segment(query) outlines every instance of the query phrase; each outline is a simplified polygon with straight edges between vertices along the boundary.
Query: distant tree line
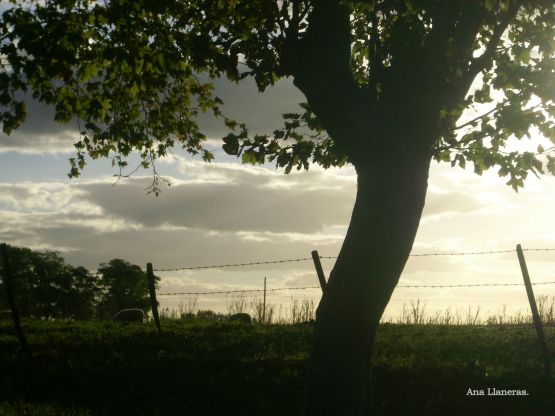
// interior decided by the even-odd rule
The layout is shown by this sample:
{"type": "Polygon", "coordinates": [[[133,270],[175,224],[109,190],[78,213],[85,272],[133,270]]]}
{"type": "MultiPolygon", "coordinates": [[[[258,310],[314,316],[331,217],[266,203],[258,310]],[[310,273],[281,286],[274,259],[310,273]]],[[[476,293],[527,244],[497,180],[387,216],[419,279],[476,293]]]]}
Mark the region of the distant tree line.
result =
{"type": "MultiPolygon", "coordinates": [[[[128,308],[139,308],[146,312],[150,311],[150,303],[146,272],[142,271],[140,267],[121,259],[113,259],[106,263],[101,263],[96,273],[92,273],[84,267],[69,265],[56,251],[34,251],[27,248],[8,246],[8,256],[13,276],[13,291],[22,317],[45,319],[72,319],[81,320],[110,318],[120,310],[128,308]]],[[[3,281],[4,277],[3,262],[0,261],[0,310],[9,309],[3,281]]],[[[156,287],[161,279],[155,276],[156,287]]]]}

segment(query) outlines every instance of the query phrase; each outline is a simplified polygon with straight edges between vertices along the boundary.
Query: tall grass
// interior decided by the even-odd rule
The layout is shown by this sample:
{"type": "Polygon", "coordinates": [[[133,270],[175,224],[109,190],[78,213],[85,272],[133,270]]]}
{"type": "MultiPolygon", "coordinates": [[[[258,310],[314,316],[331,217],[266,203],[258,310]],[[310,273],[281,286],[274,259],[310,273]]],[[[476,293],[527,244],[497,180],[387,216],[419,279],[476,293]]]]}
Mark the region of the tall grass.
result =
{"type": "MultiPolygon", "coordinates": [[[[263,298],[255,298],[250,301],[245,296],[239,295],[226,298],[227,314],[223,314],[210,311],[201,311],[197,310],[198,298],[193,298],[179,304],[177,309],[171,310],[166,308],[161,311],[161,317],[167,319],[189,319],[196,318],[209,319],[213,318],[220,320],[237,313],[250,313],[254,322],[265,324],[275,323],[280,324],[296,324],[310,322],[315,319],[315,303],[313,299],[303,299],[291,298],[290,305],[267,303],[264,310],[263,298]]],[[[430,312],[426,302],[418,299],[408,304],[404,303],[399,316],[392,318],[383,318],[382,322],[395,323],[407,325],[417,324],[442,325],[529,325],[533,323],[532,316],[529,310],[509,312],[506,304],[498,310],[484,314],[480,306],[474,307],[468,306],[467,310],[454,310],[449,307],[443,310],[430,312]]],[[[539,295],[536,300],[540,317],[544,326],[555,326],[555,296],[539,295]]]]}
{"type": "MultiPolygon", "coordinates": [[[[396,323],[408,325],[415,324],[446,325],[528,325],[533,323],[533,319],[530,311],[519,311],[508,313],[507,305],[503,305],[500,310],[492,312],[488,315],[484,317],[481,316],[481,307],[472,308],[470,305],[467,310],[463,311],[458,310],[454,311],[449,307],[441,311],[436,311],[432,314],[428,314],[426,310],[426,302],[416,301],[411,301],[409,306],[404,302],[400,315],[395,320],[396,323]]],[[[540,295],[536,300],[539,314],[543,325],[547,326],[551,326],[555,324],[555,296],[540,295]]],[[[391,319],[381,321],[392,323],[391,319]]]]}
{"type": "Polygon", "coordinates": [[[538,312],[542,321],[545,325],[551,325],[555,323],[555,318],[554,314],[555,310],[555,296],[540,295],[537,299],[538,312]]]}
{"type": "Polygon", "coordinates": [[[314,301],[311,299],[292,299],[292,302],[290,312],[290,323],[295,324],[309,322],[315,319],[315,310],[314,301]]]}
{"type": "Polygon", "coordinates": [[[160,319],[186,319],[195,318],[197,311],[198,297],[187,299],[187,302],[180,301],[177,310],[170,310],[169,308],[165,308],[160,311],[160,319]]]}
{"type": "Polygon", "coordinates": [[[292,298],[289,307],[279,304],[279,306],[273,303],[266,302],[265,308],[263,298],[257,297],[248,302],[243,295],[229,297],[226,302],[228,316],[238,313],[251,313],[254,322],[266,324],[274,323],[283,324],[295,324],[313,321],[315,318],[315,306],[313,299],[296,299],[292,298]]]}
{"type": "Polygon", "coordinates": [[[240,295],[233,295],[235,296],[230,296],[226,298],[227,311],[229,315],[232,315],[240,313],[246,313],[248,304],[247,300],[244,296],[240,295]]]}
{"type": "Polygon", "coordinates": [[[270,324],[272,323],[275,311],[275,305],[267,302],[265,304],[262,298],[254,298],[251,302],[251,309],[253,314],[253,318],[254,322],[262,324],[270,324]]]}

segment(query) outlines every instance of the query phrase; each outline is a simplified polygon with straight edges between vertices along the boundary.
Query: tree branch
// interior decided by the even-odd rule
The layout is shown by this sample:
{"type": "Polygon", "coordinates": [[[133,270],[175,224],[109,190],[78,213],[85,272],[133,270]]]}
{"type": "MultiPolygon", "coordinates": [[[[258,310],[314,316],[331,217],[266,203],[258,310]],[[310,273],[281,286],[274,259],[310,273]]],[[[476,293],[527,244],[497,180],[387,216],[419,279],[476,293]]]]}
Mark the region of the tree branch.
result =
{"type": "MultiPolygon", "coordinates": [[[[510,101],[506,100],[492,109],[481,115],[476,117],[471,120],[453,128],[453,131],[459,130],[472,124],[481,119],[486,117],[491,114],[496,112],[502,109],[510,106],[510,101]]],[[[541,106],[542,104],[541,103],[533,106],[529,108],[522,110],[525,111],[531,111],[541,106]]]]}
{"type": "Polygon", "coordinates": [[[473,124],[481,119],[486,117],[491,114],[497,111],[505,106],[506,102],[504,102],[499,107],[499,105],[495,107],[487,112],[481,115],[476,117],[469,121],[464,123],[464,124],[457,126],[453,127],[453,131],[459,130],[463,128],[473,124]]]}
{"type": "Polygon", "coordinates": [[[466,83],[471,83],[478,74],[479,73],[493,63],[493,58],[495,57],[499,41],[504,32],[515,17],[523,2],[518,1],[511,4],[508,9],[506,14],[502,18],[499,24],[495,28],[483,54],[473,59],[465,77],[466,83]]]}
{"type": "Polygon", "coordinates": [[[367,91],[359,87],[353,78],[351,67],[351,25],[349,8],[337,0],[320,0],[314,2],[308,18],[308,27],[298,42],[296,52],[291,67],[295,85],[305,94],[312,110],[321,121],[324,127],[336,142],[352,149],[354,153],[360,151],[359,142],[370,135],[369,111],[371,106],[367,91]],[[361,117],[361,113],[367,116],[361,117]]]}
{"type": "Polygon", "coordinates": [[[290,25],[290,21],[288,11],[288,1],[284,0],[281,7],[280,14],[282,15],[283,19],[278,19],[278,25],[280,28],[282,35],[286,36],[286,31],[285,22],[289,23],[290,25]]]}
{"type": "Polygon", "coordinates": [[[368,74],[369,88],[373,101],[378,101],[377,80],[383,67],[381,60],[381,51],[378,27],[378,21],[376,9],[376,3],[374,0],[374,10],[370,13],[371,29],[371,35],[368,41],[368,48],[369,70],[368,74]]]}
{"type": "Polygon", "coordinates": [[[300,12],[299,21],[300,22],[302,22],[307,16],[310,9],[310,2],[309,0],[306,4],[305,9],[300,12]]]}

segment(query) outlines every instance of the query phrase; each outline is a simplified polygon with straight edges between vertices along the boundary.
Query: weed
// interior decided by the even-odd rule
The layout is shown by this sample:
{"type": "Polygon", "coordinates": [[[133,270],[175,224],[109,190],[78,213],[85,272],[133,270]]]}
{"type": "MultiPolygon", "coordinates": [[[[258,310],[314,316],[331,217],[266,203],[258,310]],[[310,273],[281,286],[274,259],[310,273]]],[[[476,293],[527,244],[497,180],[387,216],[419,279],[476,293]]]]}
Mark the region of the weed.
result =
{"type": "Polygon", "coordinates": [[[275,310],[275,304],[264,303],[264,300],[261,298],[254,298],[251,302],[251,309],[253,313],[253,321],[259,323],[264,324],[268,324],[272,323],[273,317],[275,310]]]}

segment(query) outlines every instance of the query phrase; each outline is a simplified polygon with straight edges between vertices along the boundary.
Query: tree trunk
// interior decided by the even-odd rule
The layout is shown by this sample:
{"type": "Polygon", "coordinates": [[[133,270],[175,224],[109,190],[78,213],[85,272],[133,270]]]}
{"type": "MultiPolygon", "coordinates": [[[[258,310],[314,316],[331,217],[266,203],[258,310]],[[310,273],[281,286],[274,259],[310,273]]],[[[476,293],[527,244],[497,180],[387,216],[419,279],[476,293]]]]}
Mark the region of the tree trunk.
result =
{"type": "Polygon", "coordinates": [[[431,156],[426,152],[404,151],[404,156],[390,154],[356,166],[358,181],[357,195],[350,224],[344,242],[318,309],[306,383],[305,400],[305,415],[310,416],[355,416],[368,415],[370,407],[370,362],[371,350],[378,323],[398,281],[412,248],[424,205],[431,156]]]}

